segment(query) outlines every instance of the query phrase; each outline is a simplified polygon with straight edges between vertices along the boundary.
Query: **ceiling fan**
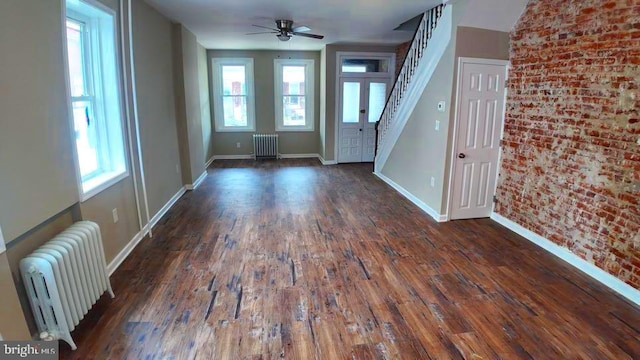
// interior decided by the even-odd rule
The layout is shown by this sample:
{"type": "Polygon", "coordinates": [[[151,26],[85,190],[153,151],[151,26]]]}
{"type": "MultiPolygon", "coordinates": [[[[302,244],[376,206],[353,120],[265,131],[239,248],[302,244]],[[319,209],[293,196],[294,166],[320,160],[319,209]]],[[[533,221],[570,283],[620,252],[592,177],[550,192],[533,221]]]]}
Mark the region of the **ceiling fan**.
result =
{"type": "Polygon", "coordinates": [[[282,41],[286,41],[290,40],[292,36],[300,36],[317,39],[322,39],[325,37],[322,35],[310,34],[305,32],[311,30],[309,27],[303,26],[299,26],[293,27],[293,20],[277,20],[275,21],[277,29],[272,28],[258,25],[252,25],[255,27],[267,29],[272,31],[264,32],[249,33],[245,35],[270,34],[276,34],[277,38],[282,41]]]}

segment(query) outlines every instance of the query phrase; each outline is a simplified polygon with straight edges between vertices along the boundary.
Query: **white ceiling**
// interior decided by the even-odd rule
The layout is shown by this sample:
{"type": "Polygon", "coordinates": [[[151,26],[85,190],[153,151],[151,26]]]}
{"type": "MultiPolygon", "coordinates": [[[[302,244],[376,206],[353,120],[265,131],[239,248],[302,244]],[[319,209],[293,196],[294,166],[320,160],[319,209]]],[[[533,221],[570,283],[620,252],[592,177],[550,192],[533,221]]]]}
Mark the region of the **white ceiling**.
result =
{"type": "Polygon", "coordinates": [[[463,26],[479,28],[507,32],[513,29],[526,7],[529,0],[471,0],[466,3],[465,11],[458,25],[463,26]]]}
{"type": "Polygon", "coordinates": [[[410,40],[413,34],[406,31],[393,31],[395,27],[442,2],[441,0],[304,0],[297,1],[289,0],[146,0],[149,4],[174,21],[181,23],[196,35],[200,44],[209,49],[264,49],[287,50],[320,50],[325,44],[344,43],[398,44],[410,40]],[[274,34],[266,34],[249,36],[245,33],[261,31],[251,24],[275,27],[274,19],[289,19],[294,21],[294,25],[305,25],[311,28],[310,33],[325,35],[323,41],[295,36],[288,43],[277,40],[274,34]]]}

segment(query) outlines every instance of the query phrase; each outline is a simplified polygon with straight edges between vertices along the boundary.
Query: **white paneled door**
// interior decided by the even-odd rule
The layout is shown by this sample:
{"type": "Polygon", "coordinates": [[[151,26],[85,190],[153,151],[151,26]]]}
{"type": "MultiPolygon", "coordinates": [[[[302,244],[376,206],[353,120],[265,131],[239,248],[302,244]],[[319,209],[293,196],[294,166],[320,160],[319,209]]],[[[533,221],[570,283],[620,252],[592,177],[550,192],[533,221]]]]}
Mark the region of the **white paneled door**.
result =
{"type": "Polygon", "coordinates": [[[385,106],[389,86],[387,79],[340,78],[339,130],[338,136],[339,146],[338,163],[361,162],[373,162],[375,154],[375,141],[376,137],[375,126],[385,106]]]}
{"type": "Polygon", "coordinates": [[[451,201],[451,219],[463,219],[489,217],[492,211],[499,163],[500,143],[504,118],[505,82],[507,71],[507,63],[503,61],[461,58],[459,69],[457,118],[453,182],[451,201]]]}

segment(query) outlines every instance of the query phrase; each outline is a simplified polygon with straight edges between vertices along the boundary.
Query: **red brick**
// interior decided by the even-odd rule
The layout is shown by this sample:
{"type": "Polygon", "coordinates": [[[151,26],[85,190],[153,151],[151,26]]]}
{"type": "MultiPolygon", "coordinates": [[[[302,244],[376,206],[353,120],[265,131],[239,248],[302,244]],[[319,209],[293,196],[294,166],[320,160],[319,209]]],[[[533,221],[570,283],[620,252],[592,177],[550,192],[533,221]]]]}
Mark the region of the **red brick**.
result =
{"type": "Polygon", "coordinates": [[[504,135],[506,142],[502,158],[496,210],[501,214],[583,257],[592,256],[597,265],[640,290],[640,274],[637,250],[640,244],[632,244],[640,228],[640,193],[627,190],[631,183],[640,181],[640,147],[637,142],[640,131],[640,102],[637,91],[640,87],[637,71],[640,60],[640,7],[637,0],[575,1],[530,0],[525,11],[511,34],[511,67],[509,76],[504,135]],[[526,181],[533,173],[535,180],[526,181]],[[568,226],[569,218],[575,226],[568,226]]]}

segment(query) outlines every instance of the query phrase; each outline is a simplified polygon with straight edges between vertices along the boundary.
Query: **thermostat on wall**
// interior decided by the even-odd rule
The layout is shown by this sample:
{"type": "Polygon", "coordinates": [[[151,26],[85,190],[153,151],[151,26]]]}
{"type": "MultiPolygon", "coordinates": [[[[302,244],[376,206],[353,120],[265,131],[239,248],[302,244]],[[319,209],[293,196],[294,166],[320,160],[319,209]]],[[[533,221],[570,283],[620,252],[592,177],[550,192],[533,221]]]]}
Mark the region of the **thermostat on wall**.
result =
{"type": "Polygon", "coordinates": [[[446,105],[445,101],[440,101],[439,103],[438,101],[437,107],[438,111],[443,112],[445,111],[445,105],[446,105]]]}

